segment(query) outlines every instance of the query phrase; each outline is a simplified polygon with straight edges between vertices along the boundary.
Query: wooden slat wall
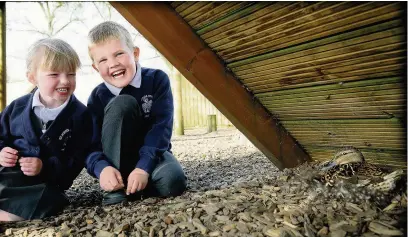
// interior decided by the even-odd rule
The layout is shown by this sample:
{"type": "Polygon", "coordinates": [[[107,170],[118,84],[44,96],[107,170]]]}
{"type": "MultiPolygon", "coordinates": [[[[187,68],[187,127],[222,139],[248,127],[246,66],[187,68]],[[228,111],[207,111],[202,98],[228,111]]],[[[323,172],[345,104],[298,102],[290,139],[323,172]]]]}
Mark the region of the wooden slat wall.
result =
{"type": "Polygon", "coordinates": [[[190,82],[185,79],[181,79],[182,92],[183,116],[184,128],[207,127],[207,115],[214,114],[216,115],[217,123],[217,127],[224,127],[233,126],[231,122],[221,113],[217,110],[215,106],[202,95],[190,82]]]}
{"type": "Polygon", "coordinates": [[[402,2],[262,2],[258,3],[218,2],[175,2],[171,5],[226,64],[227,69],[232,71],[248,90],[257,99],[270,111],[271,115],[279,119],[285,127],[299,142],[314,159],[320,160],[330,159],[335,151],[345,146],[354,146],[362,150],[367,159],[374,163],[406,168],[406,59],[406,3],[402,2]]]}

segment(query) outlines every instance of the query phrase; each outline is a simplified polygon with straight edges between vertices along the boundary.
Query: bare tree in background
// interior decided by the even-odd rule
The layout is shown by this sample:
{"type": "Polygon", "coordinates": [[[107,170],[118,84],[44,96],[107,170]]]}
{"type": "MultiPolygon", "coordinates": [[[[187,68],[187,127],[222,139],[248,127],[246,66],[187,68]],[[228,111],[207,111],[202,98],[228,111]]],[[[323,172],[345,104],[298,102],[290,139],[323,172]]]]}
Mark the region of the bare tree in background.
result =
{"type": "Polygon", "coordinates": [[[39,32],[51,37],[56,35],[64,29],[71,24],[75,22],[83,22],[83,20],[76,15],[81,7],[82,9],[82,4],[78,2],[79,3],[56,2],[38,2],[46,18],[48,27],[46,32],[39,32]],[[64,11],[64,7],[65,9],[70,8],[71,13],[68,19],[64,22],[58,26],[57,25],[59,18],[57,18],[58,11],[64,11]]]}
{"type": "Polygon", "coordinates": [[[105,21],[107,21],[111,20],[112,16],[112,7],[110,3],[106,2],[92,2],[93,5],[96,9],[99,14],[100,17],[105,21]]]}
{"type": "MultiPolygon", "coordinates": [[[[43,37],[53,37],[57,35],[62,31],[72,24],[76,22],[83,23],[83,18],[80,17],[80,12],[83,7],[82,3],[78,2],[36,2],[38,5],[42,12],[43,20],[45,20],[45,24],[39,25],[34,25],[34,19],[31,19],[26,15],[23,20],[15,23],[11,26],[10,25],[8,30],[12,31],[16,31],[29,32],[40,35],[43,37]]],[[[19,60],[26,60],[20,55],[9,55],[9,56],[19,60]]],[[[29,91],[32,89],[30,87],[29,91]]]]}
{"type": "Polygon", "coordinates": [[[37,2],[43,13],[46,23],[46,27],[44,28],[34,25],[30,19],[25,15],[25,21],[20,23],[23,23],[25,27],[22,29],[19,28],[17,29],[10,28],[10,30],[30,32],[39,34],[45,37],[51,37],[55,36],[74,22],[78,22],[83,23],[83,18],[79,17],[79,13],[83,6],[81,2],[37,2]],[[62,17],[62,15],[68,14],[66,13],[70,13],[68,17],[62,17]]]}

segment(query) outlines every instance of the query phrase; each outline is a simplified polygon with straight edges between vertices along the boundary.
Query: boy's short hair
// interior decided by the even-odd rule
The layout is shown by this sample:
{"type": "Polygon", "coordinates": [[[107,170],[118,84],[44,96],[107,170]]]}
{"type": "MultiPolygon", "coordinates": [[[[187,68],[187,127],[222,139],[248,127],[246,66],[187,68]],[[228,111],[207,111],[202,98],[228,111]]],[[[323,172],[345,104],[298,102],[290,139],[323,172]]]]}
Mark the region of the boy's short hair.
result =
{"type": "MultiPolygon", "coordinates": [[[[130,33],[121,25],[117,23],[111,21],[107,21],[102,23],[101,23],[96,26],[92,28],[88,34],[89,45],[88,50],[93,45],[103,43],[109,40],[114,39],[120,40],[125,43],[127,47],[131,50],[133,50],[134,46],[130,33]]],[[[89,53],[92,60],[93,60],[92,56],[89,51],[89,53]]]]}
{"type": "Polygon", "coordinates": [[[58,39],[47,38],[36,41],[30,48],[26,60],[27,71],[32,72],[38,69],[38,68],[47,69],[55,71],[64,71],[66,70],[75,72],[81,65],[79,57],[75,50],[67,43],[65,41],[58,39]]]}

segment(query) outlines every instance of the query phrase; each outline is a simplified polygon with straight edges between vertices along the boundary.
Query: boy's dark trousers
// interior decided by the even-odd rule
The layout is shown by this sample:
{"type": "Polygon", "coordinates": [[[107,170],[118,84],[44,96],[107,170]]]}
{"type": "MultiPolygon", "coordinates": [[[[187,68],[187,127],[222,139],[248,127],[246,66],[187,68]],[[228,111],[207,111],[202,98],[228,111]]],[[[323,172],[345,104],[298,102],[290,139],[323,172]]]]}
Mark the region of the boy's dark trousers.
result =
{"type": "MultiPolygon", "coordinates": [[[[109,161],[114,167],[120,171],[125,185],[126,185],[129,174],[134,170],[139,159],[139,151],[144,142],[144,137],[139,134],[143,134],[142,119],[142,113],[138,104],[135,98],[129,95],[119,95],[110,101],[105,108],[104,113],[104,117],[102,129],[102,144],[103,150],[109,161]]],[[[137,191],[136,196],[151,197],[167,197],[180,195],[186,188],[186,178],[181,166],[175,158],[170,152],[166,151],[163,155],[154,157],[156,164],[155,168],[149,178],[147,186],[141,193],[137,191]]]]}

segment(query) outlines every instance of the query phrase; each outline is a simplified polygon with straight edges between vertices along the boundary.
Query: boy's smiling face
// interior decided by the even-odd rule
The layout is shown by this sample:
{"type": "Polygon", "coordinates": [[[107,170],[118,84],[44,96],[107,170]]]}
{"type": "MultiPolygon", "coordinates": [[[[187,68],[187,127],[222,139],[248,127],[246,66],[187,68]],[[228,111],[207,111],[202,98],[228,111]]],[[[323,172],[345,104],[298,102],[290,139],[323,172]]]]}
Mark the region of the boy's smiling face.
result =
{"type": "Polygon", "coordinates": [[[125,43],[118,39],[110,39],[103,43],[95,44],[90,47],[90,54],[93,58],[93,62],[92,67],[100,74],[104,81],[116,87],[121,88],[125,87],[131,82],[135,75],[136,71],[136,62],[139,58],[139,48],[129,49],[125,43]]]}

